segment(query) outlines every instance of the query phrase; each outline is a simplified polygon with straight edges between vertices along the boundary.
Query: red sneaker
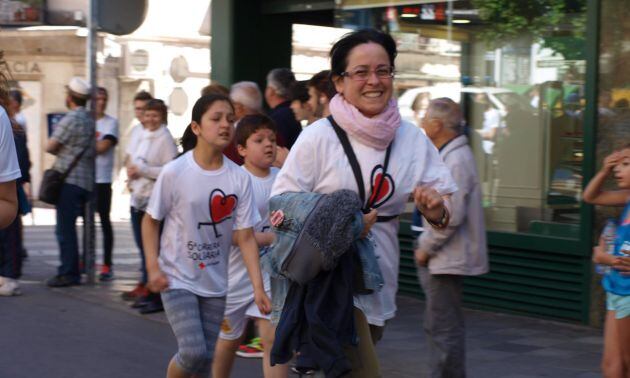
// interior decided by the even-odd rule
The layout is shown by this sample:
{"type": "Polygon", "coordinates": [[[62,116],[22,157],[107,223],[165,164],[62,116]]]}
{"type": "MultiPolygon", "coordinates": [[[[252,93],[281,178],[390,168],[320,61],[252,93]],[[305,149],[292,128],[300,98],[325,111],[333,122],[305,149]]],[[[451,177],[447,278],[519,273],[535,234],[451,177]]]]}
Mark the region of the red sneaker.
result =
{"type": "Polygon", "coordinates": [[[133,290],[124,292],[121,295],[123,300],[130,301],[134,300],[140,297],[146,296],[150,292],[146,288],[142,283],[138,283],[136,287],[133,290]]]}
{"type": "Polygon", "coordinates": [[[260,337],[257,337],[253,339],[248,344],[244,345],[240,345],[235,355],[242,357],[247,358],[263,358],[263,348],[260,337]]]}

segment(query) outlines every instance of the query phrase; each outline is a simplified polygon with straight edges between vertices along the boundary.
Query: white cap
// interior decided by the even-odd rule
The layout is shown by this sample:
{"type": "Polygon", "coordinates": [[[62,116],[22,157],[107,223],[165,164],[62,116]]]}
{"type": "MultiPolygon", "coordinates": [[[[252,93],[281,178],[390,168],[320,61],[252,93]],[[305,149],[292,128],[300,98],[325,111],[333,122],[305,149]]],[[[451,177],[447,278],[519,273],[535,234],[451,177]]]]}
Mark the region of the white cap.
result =
{"type": "Polygon", "coordinates": [[[86,81],[79,77],[73,77],[69,82],[66,88],[76,96],[86,98],[90,96],[90,85],[86,81]]]}

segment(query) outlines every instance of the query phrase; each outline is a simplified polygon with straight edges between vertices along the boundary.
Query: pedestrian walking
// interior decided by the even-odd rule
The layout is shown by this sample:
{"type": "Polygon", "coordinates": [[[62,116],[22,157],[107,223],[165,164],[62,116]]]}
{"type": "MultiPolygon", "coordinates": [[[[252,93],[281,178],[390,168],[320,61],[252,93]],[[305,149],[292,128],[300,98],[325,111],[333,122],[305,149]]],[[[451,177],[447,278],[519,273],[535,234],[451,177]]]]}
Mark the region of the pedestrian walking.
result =
{"type": "MultiPolygon", "coordinates": [[[[134,97],[133,103],[135,119],[139,122],[131,128],[128,133],[128,140],[125,152],[124,165],[127,169],[131,164],[131,155],[136,151],[139,139],[145,129],[144,122],[144,111],[148,102],[154,98],[147,91],[139,91],[134,97]]],[[[148,295],[148,291],[145,287],[146,279],[142,279],[146,276],[143,274],[141,279],[133,289],[122,293],[122,299],[130,301],[134,301],[141,297],[148,295]]],[[[134,232],[134,239],[138,248],[141,258],[143,255],[140,248],[142,248],[141,239],[134,232]]],[[[134,208],[130,205],[130,217],[132,220],[132,226],[135,213],[134,208]]],[[[128,179],[127,183],[129,188],[130,180],[128,179]]]]}
{"type": "Polygon", "coordinates": [[[250,177],[244,170],[223,156],[222,151],[231,142],[234,132],[234,109],[228,97],[218,95],[203,96],[193,106],[191,128],[197,140],[195,147],[164,167],[157,181],[144,218],[142,228],[149,282],[148,286],[152,291],[161,293],[167,317],[178,343],[178,351],[168,364],[167,377],[209,376],[217,337],[223,318],[228,284],[227,275],[229,250],[234,240],[241,251],[245,265],[254,288],[254,301],[262,314],[270,312],[270,301],[265,293],[259,263],[259,252],[253,229],[260,220],[254,200],[250,177]],[[160,222],[164,227],[160,237],[160,222]]]}
{"type": "Polygon", "coordinates": [[[103,87],[98,87],[95,100],[96,126],[96,152],[97,154],[95,163],[96,175],[96,208],[100,221],[103,234],[103,262],[99,276],[100,281],[110,281],[113,277],[113,262],[112,258],[114,241],[114,236],[110,216],[112,196],[112,181],[115,153],[115,147],[118,143],[119,127],[117,119],[109,115],[105,114],[108,100],[108,91],[103,87]]]}
{"type": "Polygon", "coordinates": [[[467,138],[463,133],[462,115],[458,104],[447,98],[440,98],[431,101],[422,120],[422,126],[426,134],[439,151],[440,156],[450,171],[459,189],[450,196],[450,209],[452,213],[448,227],[441,229],[426,227],[417,240],[415,250],[415,259],[418,266],[418,277],[425,296],[424,330],[429,348],[429,361],[427,377],[465,377],[465,326],[461,300],[462,294],[462,281],[465,276],[475,276],[488,272],[488,263],[485,224],[483,214],[480,183],[476,170],[475,160],[467,138]]]}
{"type": "MultiPolygon", "coordinates": [[[[229,377],[237,349],[244,340],[247,322],[251,318],[255,319],[260,336],[249,342],[248,348],[263,352],[262,363],[264,378],[274,377],[279,378],[288,374],[285,366],[270,366],[270,353],[274,338],[274,329],[270,322],[268,315],[260,313],[254,301],[254,293],[241,252],[237,247],[231,247],[228,268],[228,291],[226,299],[226,307],[220,335],[216,345],[212,376],[216,378],[229,377]]],[[[244,164],[241,168],[249,175],[252,183],[252,190],[256,208],[260,215],[260,220],[254,227],[255,236],[262,255],[275,238],[270,229],[269,212],[269,193],[279,169],[271,167],[276,157],[276,128],[271,119],[263,115],[249,115],[242,118],[236,127],[235,138],[239,154],[244,157],[244,164]]],[[[264,291],[270,296],[269,274],[263,274],[264,291]]]]}
{"type": "MultiPolygon", "coordinates": [[[[291,150],[274,184],[271,195],[275,196],[286,192],[311,192],[329,194],[342,189],[358,192],[368,213],[364,220],[367,229],[375,221],[370,233],[385,284],[380,291],[354,295],[354,321],[359,340],[356,348],[347,347],[345,357],[350,363],[352,377],[381,377],[375,345],[382,337],[386,321],[395,316],[398,271],[400,254],[397,235],[399,222],[398,216],[403,210],[411,194],[416,192],[416,205],[423,213],[433,227],[442,228],[448,225],[447,195],[456,190],[456,185],[434,146],[418,128],[401,120],[393,95],[394,63],[396,47],[393,37],[373,29],[366,29],[347,34],[334,44],[330,52],[332,79],[338,93],[330,103],[331,117],[320,119],[304,130],[291,150]]],[[[277,290],[272,281],[272,295],[275,304],[277,290]]],[[[321,368],[317,355],[311,354],[321,368]]]]}
{"type": "MultiPolygon", "coordinates": [[[[141,228],[143,218],[147,207],[156,181],[164,166],[177,156],[177,148],[173,138],[166,126],[167,109],[162,100],[154,99],[148,102],[143,113],[143,122],[144,128],[138,137],[136,147],[130,156],[130,161],[127,168],[127,173],[130,183],[132,216],[131,220],[134,237],[139,247],[142,264],[141,268],[142,274],[140,285],[145,286],[148,280],[141,228]]],[[[132,303],[132,308],[138,308],[140,313],[147,314],[163,310],[162,303],[159,295],[146,291],[132,303]]]]}
{"type": "Polygon", "coordinates": [[[66,87],[66,105],[70,111],[61,119],[47,142],[46,151],[56,156],[53,169],[59,172],[67,174],[55,206],[56,212],[56,225],[55,232],[59,246],[61,264],[58,269],[58,274],[47,281],[47,285],[51,287],[65,287],[80,284],[81,274],[79,263],[79,251],[76,227],[76,219],[83,214],[84,207],[88,200],[94,188],[94,168],[93,164],[95,136],[95,126],[91,116],[85,107],[90,95],[90,86],[86,81],[78,77],[73,77],[66,87]]]}
{"type": "Polygon", "coordinates": [[[614,152],[605,158],[601,168],[588,184],[583,193],[583,200],[588,203],[601,206],[624,207],[619,221],[615,223],[615,232],[610,253],[606,251],[607,241],[602,238],[598,247],[594,249],[593,259],[595,263],[611,267],[605,273],[601,283],[606,293],[606,302],[607,312],[604,331],[604,348],[601,367],[604,377],[628,377],[630,373],[630,144],[619,150],[614,152]],[[618,190],[602,190],[605,182],[612,174],[618,186],[618,190]]]}

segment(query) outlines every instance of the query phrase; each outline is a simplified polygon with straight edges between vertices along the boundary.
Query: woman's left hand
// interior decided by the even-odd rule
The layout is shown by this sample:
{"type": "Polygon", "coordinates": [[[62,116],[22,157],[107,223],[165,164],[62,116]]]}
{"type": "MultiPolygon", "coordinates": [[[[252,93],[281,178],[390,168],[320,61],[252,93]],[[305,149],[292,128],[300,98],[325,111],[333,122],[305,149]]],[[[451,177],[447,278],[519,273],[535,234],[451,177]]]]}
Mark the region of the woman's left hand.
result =
{"type": "Polygon", "coordinates": [[[270,313],[272,308],[271,301],[267,295],[264,290],[260,289],[261,290],[255,290],[254,295],[254,300],[259,310],[262,314],[268,314],[270,313]]]}
{"type": "Polygon", "coordinates": [[[414,189],[414,201],[416,206],[425,218],[435,222],[439,222],[444,214],[444,207],[445,205],[443,197],[434,189],[429,187],[419,186],[414,189]]]}

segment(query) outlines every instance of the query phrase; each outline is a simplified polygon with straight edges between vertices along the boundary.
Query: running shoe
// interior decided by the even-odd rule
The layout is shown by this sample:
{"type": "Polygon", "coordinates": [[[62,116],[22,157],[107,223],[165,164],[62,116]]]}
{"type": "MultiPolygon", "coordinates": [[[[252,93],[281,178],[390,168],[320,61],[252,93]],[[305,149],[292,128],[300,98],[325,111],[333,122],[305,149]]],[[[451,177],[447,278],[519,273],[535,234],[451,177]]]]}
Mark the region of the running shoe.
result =
{"type": "Polygon", "coordinates": [[[148,291],[143,284],[139,283],[138,283],[136,287],[132,290],[130,291],[126,291],[121,294],[123,300],[130,301],[135,301],[137,298],[145,296],[148,294],[148,291]]]}
{"type": "Polygon", "coordinates": [[[113,280],[113,271],[110,266],[104,265],[101,268],[101,272],[99,275],[99,280],[102,281],[109,281],[113,280]]]}
{"type": "Polygon", "coordinates": [[[237,356],[245,358],[263,358],[263,346],[261,342],[261,337],[254,337],[249,343],[244,345],[240,345],[236,353],[237,356]]]}

